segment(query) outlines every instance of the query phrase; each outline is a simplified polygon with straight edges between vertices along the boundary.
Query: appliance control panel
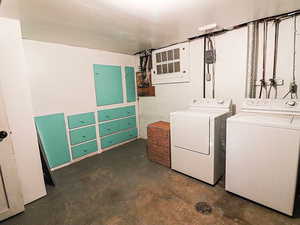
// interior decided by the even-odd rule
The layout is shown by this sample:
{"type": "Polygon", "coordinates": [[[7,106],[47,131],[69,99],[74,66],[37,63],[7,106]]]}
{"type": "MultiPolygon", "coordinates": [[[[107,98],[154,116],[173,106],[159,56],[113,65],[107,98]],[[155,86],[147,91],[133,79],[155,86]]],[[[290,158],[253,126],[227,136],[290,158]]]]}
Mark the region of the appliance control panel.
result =
{"type": "Polygon", "coordinates": [[[300,113],[300,100],[298,99],[246,99],[243,104],[242,109],[242,111],[258,111],[274,113],[274,112],[283,113],[281,112],[292,113],[300,113]]]}
{"type": "Polygon", "coordinates": [[[232,103],[231,99],[215,99],[207,98],[203,98],[201,99],[197,99],[193,100],[192,104],[190,106],[193,108],[215,108],[226,109],[230,109],[232,104],[232,103]]]}

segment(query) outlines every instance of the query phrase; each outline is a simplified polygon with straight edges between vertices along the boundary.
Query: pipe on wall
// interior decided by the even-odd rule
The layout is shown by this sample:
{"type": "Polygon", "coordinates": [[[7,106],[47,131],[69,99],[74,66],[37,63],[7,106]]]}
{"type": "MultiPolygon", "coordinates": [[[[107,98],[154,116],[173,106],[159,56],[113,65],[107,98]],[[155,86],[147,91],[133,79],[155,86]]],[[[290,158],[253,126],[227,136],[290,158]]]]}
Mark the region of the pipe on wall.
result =
{"type": "Polygon", "coordinates": [[[254,21],[256,22],[252,22],[247,25],[248,29],[248,33],[247,54],[247,74],[245,96],[247,98],[255,98],[256,96],[256,84],[257,76],[258,62],[258,58],[259,28],[259,21],[254,21]]]}

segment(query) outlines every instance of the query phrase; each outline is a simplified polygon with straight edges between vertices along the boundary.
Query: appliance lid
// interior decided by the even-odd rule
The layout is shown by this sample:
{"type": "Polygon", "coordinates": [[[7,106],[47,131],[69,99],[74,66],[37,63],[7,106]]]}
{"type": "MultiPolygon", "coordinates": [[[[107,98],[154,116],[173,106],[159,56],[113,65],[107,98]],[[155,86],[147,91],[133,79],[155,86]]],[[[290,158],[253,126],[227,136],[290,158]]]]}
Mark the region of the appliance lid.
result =
{"type": "Polygon", "coordinates": [[[292,116],[294,115],[274,114],[269,114],[249,113],[245,113],[241,113],[236,115],[228,119],[228,123],[235,122],[246,123],[259,125],[263,126],[276,127],[286,128],[293,129],[299,129],[300,127],[300,119],[295,120],[296,117],[292,116]],[[298,122],[298,127],[297,125],[298,122]]]}
{"type": "Polygon", "coordinates": [[[218,110],[198,109],[190,109],[186,110],[179,111],[173,112],[171,112],[171,116],[177,114],[195,115],[206,115],[210,117],[210,118],[214,118],[217,117],[222,116],[229,113],[229,111],[225,110],[218,110]]]}

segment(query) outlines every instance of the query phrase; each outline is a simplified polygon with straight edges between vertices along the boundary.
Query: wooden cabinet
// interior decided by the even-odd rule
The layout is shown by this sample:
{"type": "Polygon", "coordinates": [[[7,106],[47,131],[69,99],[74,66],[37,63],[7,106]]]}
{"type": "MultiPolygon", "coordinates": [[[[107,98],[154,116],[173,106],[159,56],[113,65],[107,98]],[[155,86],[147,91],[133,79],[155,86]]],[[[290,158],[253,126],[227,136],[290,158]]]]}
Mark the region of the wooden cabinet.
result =
{"type": "Polygon", "coordinates": [[[153,161],[163,165],[170,168],[171,167],[170,138],[170,125],[168,122],[158,121],[160,122],[153,123],[149,125],[148,126],[147,130],[148,140],[147,150],[148,158],[153,161]]]}
{"type": "Polygon", "coordinates": [[[119,66],[101,65],[94,65],[94,72],[95,86],[96,96],[97,106],[101,106],[108,105],[123,103],[123,97],[122,76],[121,67],[119,66]]]}
{"type": "Polygon", "coordinates": [[[55,114],[37,117],[35,117],[35,122],[38,133],[50,166],[52,168],[65,164],[71,160],[67,139],[65,122],[65,118],[63,113],[55,114]]]}

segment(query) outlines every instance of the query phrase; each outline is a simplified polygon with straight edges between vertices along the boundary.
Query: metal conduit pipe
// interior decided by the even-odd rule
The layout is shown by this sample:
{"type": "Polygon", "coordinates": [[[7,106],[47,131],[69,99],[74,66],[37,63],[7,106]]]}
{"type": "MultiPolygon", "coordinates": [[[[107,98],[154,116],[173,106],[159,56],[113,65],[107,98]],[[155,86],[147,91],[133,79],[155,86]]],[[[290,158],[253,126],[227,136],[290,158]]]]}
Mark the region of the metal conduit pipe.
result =
{"type": "Polygon", "coordinates": [[[258,50],[258,41],[259,27],[259,23],[256,21],[248,24],[248,32],[247,53],[247,73],[245,97],[248,98],[255,98],[256,96],[256,82],[257,78],[258,50]]]}

